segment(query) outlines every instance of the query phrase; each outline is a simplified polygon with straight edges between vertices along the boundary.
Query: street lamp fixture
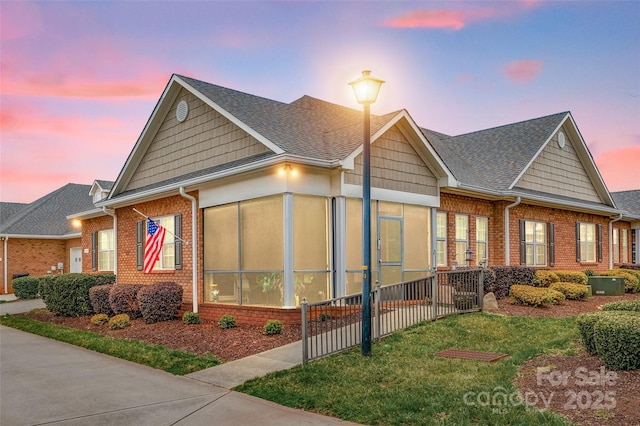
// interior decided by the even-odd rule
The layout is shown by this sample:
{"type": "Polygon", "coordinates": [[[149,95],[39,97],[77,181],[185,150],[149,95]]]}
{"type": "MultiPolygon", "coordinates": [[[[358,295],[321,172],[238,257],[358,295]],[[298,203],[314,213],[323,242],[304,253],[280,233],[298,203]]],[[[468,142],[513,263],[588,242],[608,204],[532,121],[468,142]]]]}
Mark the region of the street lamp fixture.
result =
{"type": "Polygon", "coordinates": [[[362,355],[371,356],[371,303],[370,299],[371,287],[371,198],[370,193],[371,189],[370,180],[370,105],[376,101],[380,89],[384,81],[371,76],[371,71],[365,70],[360,78],[350,83],[354,91],[358,103],[363,105],[364,117],[363,146],[363,168],[362,175],[363,199],[362,203],[363,221],[362,227],[363,241],[362,290],[362,334],[361,345],[362,355]]]}

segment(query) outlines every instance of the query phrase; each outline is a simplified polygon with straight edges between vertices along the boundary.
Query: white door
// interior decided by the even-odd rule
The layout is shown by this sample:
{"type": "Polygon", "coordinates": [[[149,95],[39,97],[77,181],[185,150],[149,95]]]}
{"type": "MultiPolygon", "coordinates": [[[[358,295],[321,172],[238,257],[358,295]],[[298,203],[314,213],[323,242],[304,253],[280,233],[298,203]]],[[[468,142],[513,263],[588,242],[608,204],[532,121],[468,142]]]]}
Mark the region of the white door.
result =
{"type": "Polygon", "coordinates": [[[82,248],[70,248],[70,273],[82,273],[82,248]]]}

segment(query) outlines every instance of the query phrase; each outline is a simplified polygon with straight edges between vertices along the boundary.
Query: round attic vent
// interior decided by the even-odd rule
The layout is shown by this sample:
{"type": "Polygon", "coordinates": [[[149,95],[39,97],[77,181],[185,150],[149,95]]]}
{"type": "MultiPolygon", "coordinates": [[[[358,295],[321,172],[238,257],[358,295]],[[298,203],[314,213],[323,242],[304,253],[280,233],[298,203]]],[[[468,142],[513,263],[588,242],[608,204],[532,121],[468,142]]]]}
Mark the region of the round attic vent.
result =
{"type": "Polygon", "coordinates": [[[183,122],[186,118],[188,113],[188,106],[187,102],[183,100],[184,101],[180,101],[177,107],[176,113],[176,117],[179,122],[183,122]]]}
{"type": "Polygon", "coordinates": [[[564,148],[565,146],[566,141],[565,140],[565,136],[563,132],[559,132],[558,137],[558,144],[560,148],[564,148]]]}

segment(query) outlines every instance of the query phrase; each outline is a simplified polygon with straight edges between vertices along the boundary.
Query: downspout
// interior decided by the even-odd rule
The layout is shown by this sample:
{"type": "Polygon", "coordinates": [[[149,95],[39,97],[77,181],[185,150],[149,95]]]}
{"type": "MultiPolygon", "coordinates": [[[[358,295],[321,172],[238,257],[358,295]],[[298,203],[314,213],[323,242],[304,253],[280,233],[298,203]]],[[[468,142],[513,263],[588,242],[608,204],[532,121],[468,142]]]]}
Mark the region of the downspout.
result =
{"type": "Polygon", "coordinates": [[[3,258],[4,256],[3,266],[4,272],[3,270],[4,282],[4,294],[8,294],[8,271],[7,258],[8,242],[7,242],[9,237],[4,235],[3,240],[3,258]]]}
{"type": "Polygon", "coordinates": [[[509,216],[509,210],[514,207],[518,206],[521,202],[521,197],[517,195],[516,201],[513,203],[505,207],[504,218],[504,226],[505,248],[505,266],[510,266],[510,240],[509,223],[510,225],[509,216]]]}
{"type": "Polygon", "coordinates": [[[613,253],[612,224],[617,221],[621,220],[623,216],[623,214],[619,214],[618,217],[609,221],[608,231],[609,239],[609,270],[613,269],[613,253]]]}
{"type": "Polygon", "coordinates": [[[114,268],[113,272],[116,277],[116,283],[117,281],[117,269],[118,259],[117,255],[118,251],[117,236],[117,217],[114,210],[110,210],[105,206],[103,206],[103,212],[108,215],[109,215],[113,218],[114,240],[114,263],[113,268],[114,268]]]}
{"type": "Polygon", "coordinates": [[[187,199],[191,200],[192,208],[192,239],[191,243],[192,249],[192,297],[193,305],[192,309],[194,313],[198,313],[198,299],[197,266],[197,259],[198,261],[197,250],[197,202],[196,198],[185,193],[184,187],[180,187],[179,190],[181,196],[187,199]]]}

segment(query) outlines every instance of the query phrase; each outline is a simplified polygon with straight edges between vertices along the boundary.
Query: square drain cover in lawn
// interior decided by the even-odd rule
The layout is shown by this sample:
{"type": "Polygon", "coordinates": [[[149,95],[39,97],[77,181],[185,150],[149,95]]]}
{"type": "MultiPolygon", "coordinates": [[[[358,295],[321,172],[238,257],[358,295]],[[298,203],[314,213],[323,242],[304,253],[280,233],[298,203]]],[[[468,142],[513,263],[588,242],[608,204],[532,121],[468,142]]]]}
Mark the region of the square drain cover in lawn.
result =
{"type": "Polygon", "coordinates": [[[494,362],[502,358],[509,356],[508,354],[476,351],[462,350],[450,348],[439,352],[434,354],[434,356],[444,357],[449,358],[455,358],[477,360],[485,361],[490,362],[494,362]]]}

